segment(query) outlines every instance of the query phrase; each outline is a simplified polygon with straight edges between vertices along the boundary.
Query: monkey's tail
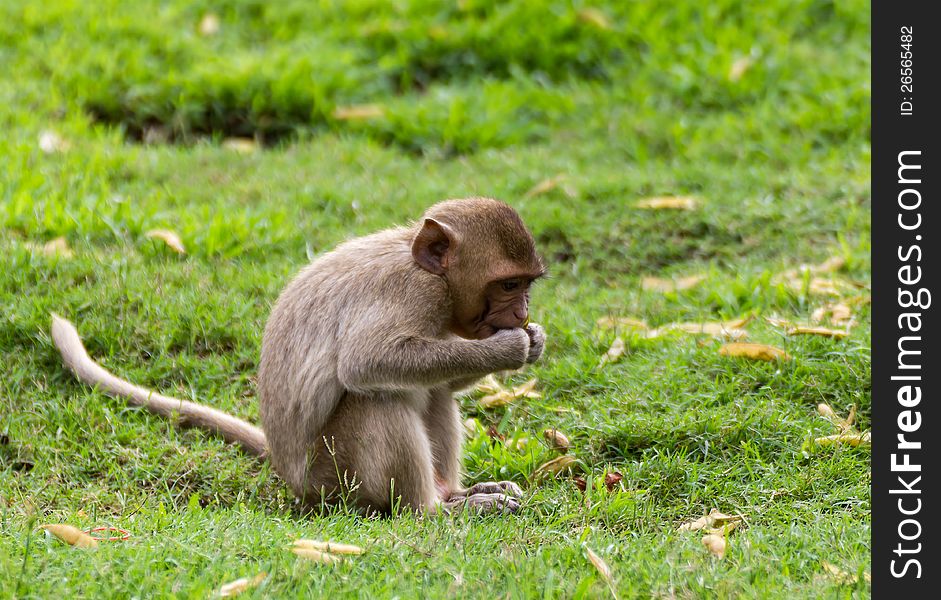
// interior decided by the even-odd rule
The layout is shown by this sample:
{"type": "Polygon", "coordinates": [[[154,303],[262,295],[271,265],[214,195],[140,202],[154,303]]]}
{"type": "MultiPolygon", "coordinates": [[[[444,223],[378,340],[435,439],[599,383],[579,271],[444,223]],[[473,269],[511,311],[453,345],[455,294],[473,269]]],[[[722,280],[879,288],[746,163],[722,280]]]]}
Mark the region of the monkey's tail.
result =
{"type": "Polygon", "coordinates": [[[90,385],[95,386],[111,396],[124,398],[134,405],[140,406],[165,417],[176,415],[182,425],[202,428],[220,435],[228,442],[241,445],[244,450],[251,454],[262,458],[266,457],[266,436],[260,428],[216,409],[192,402],[164,396],[133,384],[117,377],[92,360],[84,346],[75,327],[67,320],[52,313],[51,335],[65,363],[78,379],[90,385]]]}

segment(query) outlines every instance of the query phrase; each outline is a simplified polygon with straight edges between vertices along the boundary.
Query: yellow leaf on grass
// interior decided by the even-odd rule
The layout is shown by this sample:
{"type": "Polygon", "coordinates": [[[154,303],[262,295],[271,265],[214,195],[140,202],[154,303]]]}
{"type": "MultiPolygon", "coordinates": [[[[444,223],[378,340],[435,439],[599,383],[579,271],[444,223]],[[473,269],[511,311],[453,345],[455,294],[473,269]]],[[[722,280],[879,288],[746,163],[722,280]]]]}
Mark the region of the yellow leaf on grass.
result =
{"type": "Polygon", "coordinates": [[[85,532],[73,526],[66,524],[47,524],[40,527],[69,545],[82,548],[92,548],[97,546],[97,541],[85,532]]]}
{"type": "Polygon", "coordinates": [[[752,65],[754,61],[751,57],[740,57],[733,62],[729,70],[728,79],[733,82],[739,81],[752,65]]]}
{"type": "Polygon", "coordinates": [[[609,30],[612,28],[609,20],[605,13],[596,8],[585,8],[577,11],[577,16],[578,20],[602,30],[609,30]]]}
{"type": "Polygon", "coordinates": [[[630,317],[601,317],[596,322],[597,326],[602,329],[616,329],[620,328],[627,329],[634,329],[645,330],[649,328],[646,322],[642,320],[630,317]]]}
{"type": "Polygon", "coordinates": [[[216,35],[221,30],[221,22],[218,16],[212,13],[208,13],[203,16],[198,25],[198,31],[201,35],[206,37],[216,35]]]}
{"type": "Polygon", "coordinates": [[[557,429],[552,428],[544,430],[543,435],[551,447],[562,452],[567,452],[571,445],[568,437],[557,429]]]}
{"type": "Polygon", "coordinates": [[[366,120],[380,118],[385,115],[385,110],[381,105],[375,104],[364,104],[360,105],[354,105],[346,107],[339,107],[335,108],[332,114],[333,118],[337,120],[366,120]]]}
{"type": "Polygon", "coordinates": [[[565,185],[566,176],[561,174],[546,179],[538,183],[525,193],[524,197],[530,198],[536,196],[544,194],[561,187],[561,189],[568,197],[573,198],[577,195],[577,191],[571,185],[565,185]]]}
{"type": "Polygon", "coordinates": [[[505,405],[519,398],[536,398],[541,397],[540,393],[534,390],[537,380],[532,379],[512,389],[508,389],[502,388],[496,392],[482,397],[479,401],[480,405],[485,408],[491,408],[505,405]]]}
{"type": "Polygon", "coordinates": [[[186,252],[185,248],[178,234],[170,230],[158,229],[145,232],[145,237],[152,239],[162,240],[170,249],[180,254],[185,254],[186,252]]]}
{"type": "Polygon", "coordinates": [[[268,573],[262,572],[251,578],[241,578],[221,586],[219,590],[219,597],[228,598],[236,596],[247,590],[258,586],[266,577],[268,573]]]}
{"type": "Polygon", "coordinates": [[[249,154],[255,152],[259,146],[253,138],[241,137],[232,137],[223,140],[222,147],[240,154],[249,154]]]}
{"type": "Polygon", "coordinates": [[[600,363],[601,365],[616,362],[625,351],[625,344],[623,338],[617,337],[608,350],[602,355],[600,363]]]}
{"type": "Polygon", "coordinates": [[[58,237],[44,244],[38,244],[27,242],[25,245],[30,251],[39,253],[48,256],[57,256],[63,258],[71,258],[75,255],[69,247],[65,237],[58,237]]]}
{"type": "Polygon", "coordinates": [[[694,531],[719,527],[725,527],[729,525],[736,524],[744,520],[744,515],[740,514],[728,515],[721,512],[717,509],[713,508],[709,514],[683,524],[678,527],[677,531],[694,531]]]}
{"type": "Polygon", "coordinates": [[[535,387],[537,383],[537,379],[533,378],[513,388],[513,394],[517,397],[523,397],[534,398],[541,397],[541,394],[535,391],[535,387]]]}
{"type": "Polygon", "coordinates": [[[668,279],[656,277],[644,277],[641,281],[642,288],[647,291],[670,292],[682,291],[694,287],[707,278],[703,275],[693,275],[690,276],[672,279],[668,279]]]}
{"type": "Polygon", "coordinates": [[[634,206],[637,208],[655,210],[694,210],[699,207],[699,202],[696,198],[690,197],[653,197],[637,201],[634,206]]]}
{"type": "Polygon", "coordinates": [[[493,394],[506,389],[504,386],[498,382],[493,374],[489,374],[483,379],[478,382],[475,387],[475,390],[487,394],[493,394]]]}
{"type": "Polygon", "coordinates": [[[334,564],[339,563],[341,559],[339,556],[311,548],[297,547],[292,547],[290,551],[299,556],[309,560],[323,564],[334,564]]]}
{"type": "Polygon", "coordinates": [[[719,322],[687,323],[671,323],[660,328],[662,330],[676,330],[692,334],[707,335],[720,338],[738,339],[746,336],[747,332],[740,328],[747,323],[749,319],[739,319],[731,321],[719,322]]]}
{"type": "Polygon", "coordinates": [[[862,445],[867,445],[871,444],[871,436],[870,432],[861,433],[857,432],[851,432],[847,431],[839,434],[816,438],[813,443],[823,447],[834,445],[844,444],[856,447],[862,445]]]}
{"type": "Polygon", "coordinates": [[[711,553],[720,559],[724,557],[726,551],[727,543],[725,537],[715,534],[707,534],[702,538],[701,542],[707,549],[711,553]]]}
{"type": "Polygon", "coordinates": [[[334,554],[357,555],[363,554],[364,550],[360,547],[349,544],[344,544],[328,541],[323,541],[307,539],[298,539],[293,542],[292,548],[300,548],[311,549],[334,554]]]}
{"type": "Polygon", "coordinates": [[[739,342],[734,342],[723,345],[719,350],[719,354],[723,356],[746,358],[756,360],[770,361],[777,360],[790,360],[791,356],[783,350],[773,346],[762,344],[739,342]]]}
{"type": "MultiPolygon", "coordinates": [[[[853,585],[858,581],[858,577],[826,561],[822,561],[821,565],[829,576],[841,585],[853,585]]],[[[863,577],[867,582],[871,582],[871,574],[863,572],[863,577]]]]}
{"type": "Polygon", "coordinates": [[[613,597],[617,598],[616,590],[613,578],[613,573],[609,565],[596,553],[586,546],[586,552],[589,559],[592,564],[601,576],[609,588],[613,597]]]}
{"type": "Polygon", "coordinates": [[[788,335],[814,335],[826,337],[831,337],[841,339],[849,334],[845,331],[837,330],[821,327],[815,327],[799,325],[786,330],[788,335]]]}
{"type": "Polygon", "coordinates": [[[548,476],[555,476],[572,467],[576,461],[575,457],[571,455],[565,454],[549,461],[539,466],[533,473],[534,478],[539,479],[548,476]]]}
{"type": "Polygon", "coordinates": [[[838,325],[845,325],[851,322],[852,318],[852,311],[848,305],[841,303],[829,303],[823,307],[816,309],[812,314],[812,322],[819,323],[828,320],[832,323],[838,325]]]}

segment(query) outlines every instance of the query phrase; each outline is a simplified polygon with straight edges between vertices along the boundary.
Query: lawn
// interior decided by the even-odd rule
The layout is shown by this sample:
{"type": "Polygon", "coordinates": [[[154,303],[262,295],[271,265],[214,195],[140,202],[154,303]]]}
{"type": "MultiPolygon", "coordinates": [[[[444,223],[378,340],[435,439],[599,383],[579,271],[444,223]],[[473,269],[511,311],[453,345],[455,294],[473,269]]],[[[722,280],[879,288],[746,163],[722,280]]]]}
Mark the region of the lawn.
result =
{"type": "Polygon", "coordinates": [[[678,2],[444,1],[264,2],[260,0],[100,2],[0,0],[0,473],[0,597],[206,597],[238,577],[267,576],[243,597],[607,597],[849,597],[870,595],[870,448],[813,442],[840,430],[816,408],[825,403],[861,433],[870,429],[870,7],[863,1],[678,2]],[[465,480],[513,479],[527,491],[520,515],[364,518],[343,510],[306,516],[271,469],[201,431],[186,430],[78,384],[61,363],[48,335],[51,311],[74,321],[94,358],[135,383],[176,396],[199,400],[257,423],[254,381],[265,320],[280,289],[308,260],[345,239],[416,218],[437,200],[476,195],[498,197],[515,206],[533,232],[551,273],[533,289],[532,314],[549,335],[544,358],[524,372],[499,376],[510,387],[535,378],[539,396],[484,409],[477,391],[461,398],[468,422],[465,480]],[[745,319],[744,340],[785,349],[790,360],[748,360],[719,353],[726,339],[665,328],[670,323],[707,323],[745,319]],[[68,547],[38,527],[48,523],[124,528],[132,537],[90,550],[68,547]],[[744,516],[719,560],[702,545],[703,532],[677,529],[714,509],[744,516]],[[295,557],[285,547],[299,536],[358,544],[366,553],[330,566],[295,557]],[[537,468],[556,456],[541,433],[555,427],[570,437],[576,472],[538,478],[537,468]],[[830,305],[849,309],[852,321],[823,319],[821,326],[850,332],[844,337],[786,334],[830,305]],[[691,210],[640,208],[638,201],[659,196],[696,198],[691,210]],[[186,247],[183,255],[145,234],[155,228],[175,231],[186,247]],[[695,286],[657,290],[650,277],[682,281],[695,276],[695,286]],[[611,567],[611,586],[588,558],[589,549],[611,567]],[[645,321],[648,329],[604,324],[621,316],[645,321]],[[618,338],[624,350],[614,361],[601,359],[618,338]],[[61,236],[67,248],[42,248],[61,236]]]}

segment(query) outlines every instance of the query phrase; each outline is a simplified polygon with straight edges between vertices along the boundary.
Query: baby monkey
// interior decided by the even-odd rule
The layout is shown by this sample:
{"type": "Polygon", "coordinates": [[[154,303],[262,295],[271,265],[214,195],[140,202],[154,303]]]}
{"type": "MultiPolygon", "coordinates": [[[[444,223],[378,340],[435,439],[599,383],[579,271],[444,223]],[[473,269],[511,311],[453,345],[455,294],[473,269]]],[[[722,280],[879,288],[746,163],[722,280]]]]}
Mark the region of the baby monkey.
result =
{"type": "Polygon", "coordinates": [[[508,205],[488,198],[447,200],[433,206],[413,226],[392,228],[346,242],[306,266],[279,296],[267,323],[263,337],[258,385],[262,429],[207,406],[163,396],[121,380],[91,361],[73,325],[54,315],[51,333],[64,361],[80,380],[165,416],[175,415],[182,424],[211,430],[253,454],[270,459],[275,470],[307,505],[334,504],[349,496],[362,511],[388,513],[397,505],[429,513],[468,507],[480,511],[517,511],[522,491],[513,482],[486,482],[465,489],[460,482],[462,423],[454,392],[493,372],[520,368],[541,356],[546,338],[542,327],[528,322],[529,288],[546,270],[519,215],[508,205]]]}

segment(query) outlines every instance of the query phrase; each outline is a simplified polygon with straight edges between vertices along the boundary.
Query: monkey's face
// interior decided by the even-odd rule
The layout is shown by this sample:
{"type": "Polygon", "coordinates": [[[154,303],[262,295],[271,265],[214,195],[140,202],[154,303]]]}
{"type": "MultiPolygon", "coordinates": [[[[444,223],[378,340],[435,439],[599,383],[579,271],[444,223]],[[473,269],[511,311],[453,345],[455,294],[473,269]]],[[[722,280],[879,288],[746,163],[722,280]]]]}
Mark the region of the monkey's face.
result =
{"type": "Polygon", "coordinates": [[[481,286],[476,286],[475,294],[455,296],[452,328],[456,334],[469,339],[484,339],[501,329],[524,327],[529,317],[528,308],[530,288],[536,276],[528,273],[508,278],[500,278],[487,281],[481,286]]]}

